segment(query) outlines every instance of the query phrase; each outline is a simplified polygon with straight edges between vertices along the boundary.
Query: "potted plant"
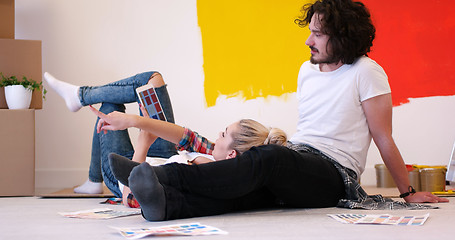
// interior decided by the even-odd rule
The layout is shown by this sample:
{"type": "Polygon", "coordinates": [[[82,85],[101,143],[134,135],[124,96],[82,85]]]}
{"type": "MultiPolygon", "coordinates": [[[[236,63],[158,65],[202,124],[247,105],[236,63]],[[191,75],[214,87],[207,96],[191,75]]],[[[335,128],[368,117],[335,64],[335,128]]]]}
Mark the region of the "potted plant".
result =
{"type": "Polygon", "coordinates": [[[7,77],[0,73],[1,76],[0,87],[4,87],[5,91],[5,96],[7,104],[9,109],[28,109],[30,106],[33,91],[38,90],[43,90],[43,99],[45,99],[45,95],[47,90],[42,87],[42,82],[37,82],[31,79],[28,79],[24,76],[21,82],[14,76],[7,77]]]}

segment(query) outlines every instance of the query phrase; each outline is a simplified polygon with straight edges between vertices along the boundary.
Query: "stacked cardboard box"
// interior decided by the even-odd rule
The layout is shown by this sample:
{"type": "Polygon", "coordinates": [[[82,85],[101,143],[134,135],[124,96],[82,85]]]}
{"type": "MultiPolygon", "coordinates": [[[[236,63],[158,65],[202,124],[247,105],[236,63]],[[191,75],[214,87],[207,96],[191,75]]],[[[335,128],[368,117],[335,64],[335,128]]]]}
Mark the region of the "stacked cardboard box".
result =
{"type": "Polygon", "coordinates": [[[33,196],[35,189],[35,110],[31,109],[23,110],[18,110],[0,109],[0,131],[1,135],[0,142],[0,196],[33,196]]]}
{"type": "Polygon", "coordinates": [[[15,35],[15,27],[14,23],[15,23],[14,1],[15,0],[1,0],[0,3],[0,14],[1,18],[0,25],[0,38],[3,38],[14,39],[15,35]]]}
{"type": "MultiPolygon", "coordinates": [[[[41,92],[37,91],[33,93],[32,101],[30,109],[22,110],[9,110],[7,106],[4,94],[4,89],[0,87],[0,196],[34,196],[35,187],[35,109],[42,109],[42,97],[41,92]]],[[[10,76],[14,75],[20,79],[25,76],[38,82],[42,81],[41,41],[29,40],[15,40],[15,15],[14,0],[0,0],[0,71],[6,76],[10,76]]]]}

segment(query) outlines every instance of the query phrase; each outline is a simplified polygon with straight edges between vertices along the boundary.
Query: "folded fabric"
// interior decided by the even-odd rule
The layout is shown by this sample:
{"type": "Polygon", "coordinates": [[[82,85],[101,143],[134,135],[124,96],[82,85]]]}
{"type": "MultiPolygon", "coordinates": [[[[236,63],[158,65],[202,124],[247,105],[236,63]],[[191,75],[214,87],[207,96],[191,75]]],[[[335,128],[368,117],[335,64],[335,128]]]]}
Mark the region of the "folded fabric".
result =
{"type": "Polygon", "coordinates": [[[368,195],[365,199],[351,200],[345,199],[341,199],[338,203],[337,207],[344,208],[356,209],[379,210],[394,210],[403,209],[412,210],[433,209],[437,209],[438,207],[427,205],[421,204],[409,203],[402,201],[396,201],[389,198],[385,198],[381,195],[368,195]]]}

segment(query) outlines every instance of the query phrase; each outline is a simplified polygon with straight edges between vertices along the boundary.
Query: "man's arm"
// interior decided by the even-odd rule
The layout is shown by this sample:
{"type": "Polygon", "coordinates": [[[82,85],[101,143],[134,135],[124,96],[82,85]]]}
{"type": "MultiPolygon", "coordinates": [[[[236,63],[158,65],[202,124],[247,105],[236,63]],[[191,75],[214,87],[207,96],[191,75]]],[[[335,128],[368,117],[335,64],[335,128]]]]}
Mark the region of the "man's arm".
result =
{"type": "MultiPolygon", "coordinates": [[[[366,100],[361,103],[366,116],[369,129],[373,139],[378,148],[384,162],[391,174],[395,182],[400,193],[408,192],[408,188],[410,184],[406,167],[402,157],[392,137],[392,105],[391,94],[386,94],[378,96],[366,100]]],[[[442,198],[440,198],[428,192],[418,192],[418,193],[410,195],[404,198],[408,202],[446,202],[449,200],[442,198]]]]}

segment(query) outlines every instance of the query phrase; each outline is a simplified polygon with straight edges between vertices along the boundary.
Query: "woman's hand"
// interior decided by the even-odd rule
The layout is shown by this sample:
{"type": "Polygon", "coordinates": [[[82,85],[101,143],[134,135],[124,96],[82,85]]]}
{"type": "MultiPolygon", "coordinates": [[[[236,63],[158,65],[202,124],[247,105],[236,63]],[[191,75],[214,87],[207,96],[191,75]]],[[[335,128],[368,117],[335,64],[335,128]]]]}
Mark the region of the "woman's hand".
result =
{"type": "Polygon", "coordinates": [[[115,111],[108,114],[107,115],[90,106],[91,111],[100,118],[97,125],[97,131],[99,134],[102,130],[106,134],[108,130],[123,130],[128,128],[134,126],[134,122],[136,121],[139,116],[127,114],[115,111]]]}
{"type": "Polygon", "coordinates": [[[429,192],[417,192],[414,194],[412,194],[404,198],[406,202],[419,203],[432,203],[449,202],[449,200],[445,198],[441,198],[434,195],[429,192]]]}

